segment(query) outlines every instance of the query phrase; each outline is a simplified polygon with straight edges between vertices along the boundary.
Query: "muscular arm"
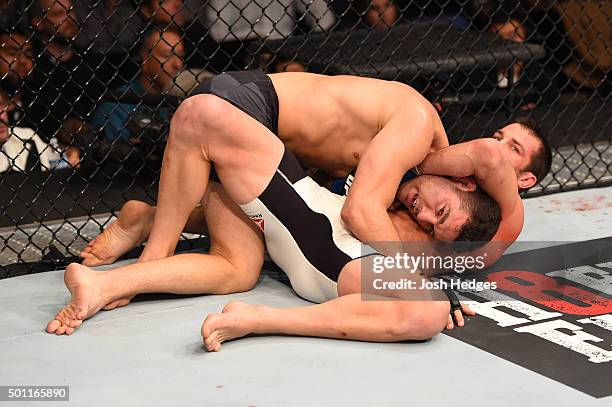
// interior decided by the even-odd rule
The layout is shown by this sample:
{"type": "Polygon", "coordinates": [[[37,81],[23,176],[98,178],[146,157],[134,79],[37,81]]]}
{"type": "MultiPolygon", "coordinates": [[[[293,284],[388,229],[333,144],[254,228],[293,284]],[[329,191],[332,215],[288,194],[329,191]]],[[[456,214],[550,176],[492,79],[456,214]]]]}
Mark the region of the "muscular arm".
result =
{"type": "MultiPolygon", "coordinates": [[[[387,210],[393,201],[400,181],[405,172],[423,160],[431,147],[434,132],[430,114],[427,109],[413,108],[408,112],[399,112],[391,117],[381,130],[374,138],[362,156],[353,182],[342,211],[342,218],[352,232],[359,240],[370,243],[400,241],[400,238],[389,217],[387,210]]],[[[377,246],[380,251],[390,251],[377,246]]]]}
{"type": "Polygon", "coordinates": [[[480,187],[494,199],[499,206],[502,219],[498,230],[491,243],[478,251],[487,252],[487,265],[494,263],[503,253],[507,247],[515,241],[522,229],[524,218],[524,209],[518,191],[515,171],[498,142],[491,139],[480,139],[469,142],[457,144],[428,155],[419,168],[422,173],[460,177],[473,176],[480,187]]]}

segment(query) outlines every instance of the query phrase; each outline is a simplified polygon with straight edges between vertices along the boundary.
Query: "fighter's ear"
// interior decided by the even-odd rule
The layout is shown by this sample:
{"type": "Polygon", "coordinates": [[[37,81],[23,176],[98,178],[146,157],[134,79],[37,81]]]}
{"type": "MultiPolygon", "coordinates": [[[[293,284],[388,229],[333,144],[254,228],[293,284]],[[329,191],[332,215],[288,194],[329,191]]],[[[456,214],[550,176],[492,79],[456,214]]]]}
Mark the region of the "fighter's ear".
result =
{"type": "Polygon", "coordinates": [[[537,183],[537,179],[535,175],[532,173],[527,171],[525,172],[520,172],[517,181],[519,189],[526,189],[530,188],[536,184],[537,183]]]}
{"type": "Polygon", "coordinates": [[[455,183],[458,188],[464,191],[468,192],[472,192],[476,190],[477,188],[477,184],[474,178],[472,177],[452,177],[451,180],[455,183]]]}

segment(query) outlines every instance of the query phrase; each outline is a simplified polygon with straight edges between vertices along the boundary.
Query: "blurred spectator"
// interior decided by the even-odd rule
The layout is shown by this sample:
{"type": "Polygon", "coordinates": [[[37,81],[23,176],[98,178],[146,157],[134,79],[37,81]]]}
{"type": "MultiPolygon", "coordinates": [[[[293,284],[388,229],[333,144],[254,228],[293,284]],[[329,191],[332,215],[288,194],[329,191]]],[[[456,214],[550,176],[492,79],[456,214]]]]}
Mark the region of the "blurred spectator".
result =
{"type": "Polygon", "coordinates": [[[335,14],[326,0],[273,0],[262,3],[245,0],[211,0],[203,3],[193,0],[188,0],[186,4],[197,15],[188,25],[188,48],[191,48],[189,42],[197,43],[204,41],[203,48],[195,48],[194,62],[216,72],[235,69],[245,69],[251,56],[247,42],[252,40],[275,39],[285,38],[296,33],[307,32],[329,31],[335,26],[336,20],[335,14]],[[205,58],[198,58],[198,53],[202,53],[205,58]]]}
{"type": "Polygon", "coordinates": [[[103,57],[99,54],[78,52],[73,46],[75,37],[79,30],[77,19],[71,0],[35,0],[32,6],[31,24],[35,32],[35,72],[29,85],[35,92],[34,99],[24,102],[26,122],[46,141],[56,136],[62,144],[71,145],[75,137],[87,131],[85,124],[86,119],[93,111],[97,102],[105,91],[105,80],[96,76],[103,57]]]}
{"type": "MultiPolygon", "coordinates": [[[[185,17],[183,0],[143,0],[137,2],[138,8],[132,14],[125,29],[137,34],[139,39],[150,27],[155,27],[179,29],[185,24],[185,17]]],[[[132,44],[137,46],[141,43],[138,41],[132,44]]],[[[109,1],[118,1],[116,0],[106,0],[109,1]]],[[[97,0],[88,0],[95,2],[97,0]]]]}
{"type": "Polygon", "coordinates": [[[13,92],[24,87],[25,82],[32,71],[34,66],[31,43],[27,40],[25,36],[16,32],[10,33],[0,33],[0,82],[3,88],[13,92]]]}
{"type": "MultiPolygon", "coordinates": [[[[159,95],[167,91],[172,87],[174,79],[183,68],[184,49],[180,35],[176,30],[152,27],[143,36],[139,54],[141,59],[141,73],[128,84],[116,89],[113,93],[117,95],[134,95],[138,98],[153,95],[159,95]]],[[[104,138],[112,141],[120,138],[127,141],[138,142],[127,127],[128,122],[133,113],[137,111],[152,111],[154,107],[148,108],[142,104],[118,103],[104,102],[98,106],[93,116],[92,124],[98,129],[103,129],[104,138]]],[[[168,119],[168,112],[164,112],[163,115],[168,119]]]]}
{"type": "Polygon", "coordinates": [[[242,41],[249,39],[275,39],[286,38],[297,30],[299,21],[303,21],[309,31],[328,31],[334,26],[336,19],[326,0],[275,0],[260,4],[246,0],[212,0],[207,2],[206,6],[203,11],[206,23],[210,30],[213,39],[219,42],[242,41]]]}
{"type": "Polygon", "coordinates": [[[372,0],[364,15],[364,20],[369,26],[387,28],[391,26],[399,19],[400,15],[398,8],[391,0],[372,0]]]}
{"type": "Polygon", "coordinates": [[[514,0],[510,1],[488,0],[472,0],[473,19],[475,26],[498,33],[502,38],[519,42],[523,41],[541,43],[546,47],[547,57],[543,60],[545,64],[547,87],[552,82],[560,90],[566,89],[569,78],[579,85],[594,89],[604,83],[612,67],[612,48],[610,40],[612,33],[612,2],[592,0],[568,0],[560,2],[549,0],[540,1],[532,0],[514,0]]]}
{"type": "Polygon", "coordinates": [[[129,1],[113,0],[80,0],[74,4],[76,16],[81,23],[81,30],[75,41],[77,48],[84,49],[91,47],[94,51],[104,54],[128,54],[134,45],[137,44],[142,26],[132,24],[137,12],[136,8],[129,1]]]}
{"type": "MultiPolygon", "coordinates": [[[[506,21],[494,21],[489,28],[489,31],[497,35],[507,41],[521,43],[525,42],[527,35],[525,27],[523,25],[518,19],[514,18],[506,21]]],[[[509,86],[508,70],[501,66],[497,71],[497,86],[501,88],[505,88],[509,86]]],[[[524,65],[523,61],[518,61],[512,68],[513,72],[512,73],[513,83],[518,82],[520,78],[524,65]]]]}
{"type": "Polygon", "coordinates": [[[544,39],[544,44],[556,64],[560,65],[562,73],[579,85],[589,88],[596,88],[605,83],[606,78],[609,82],[609,74],[612,69],[612,2],[596,0],[567,0],[562,2],[550,1],[520,0],[529,11],[527,22],[533,26],[534,33],[544,39]]]}
{"type": "Polygon", "coordinates": [[[274,73],[289,72],[305,72],[305,66],[301,62],[293,60],[295,61],[280,61],[275,64],[273,70],[274,73]]]}
{"type": "Polygon", "coordinates": [[[183,0],[145,0],[141,2],[140,11],[143,16],[157,26],[168,26],[173,24],[179,27],[183,26],[185,22],[184,5],[183,0]]]}
{"type": "Polygon", "coordinates": [[[209,38],[207,32],[192,22],[187,23],[186,15],[190,8],[186,7],[183,0],[146,0],[141,2],[135,25],[141,27],[146,31],[147,27],[154,26],[164,28],[172,28],[177,30],[181,37],[182,48],[189,48],[187,53],[184,49],[181,56],[184,63],[187,56],[195,56],[195,60],[199,59],[198,68],[191,67],[180,72],[175,78],[175,86],[168,90],[170,94],[180,97],[186,97],[194,87],[207,78],[214,76],[210,71],[201,68],[207,65],[207,61],[202,61],[196,54],[205,55],[216,52],[217,44],[209,38]],[[185,37],[190,38],[185,41],[185,37]]]}
{"type": "Polygon", "coordinates": [[[11,31],[19,30],[25,28],[24,26],[27,25],[27,20],[24,0],[0,0],[0,30],[11,31]]]}
{"type": "Polygon", "coordinates": [[[74,148],[63,150],[54,137],[47,145],[31,128],[9,126],[9,112],[15,108],[12,99],[4,90],[0,89],[0,172],[13,171],[29,172],[33,170],[48,171],[54,169],[67,168],[78,165],[78,153],[74,148]]]}
{"type": "Polygon", "coordinates": [[[401,22],[410,22],[444,24],[451,23],[461,28],[465,28],[468,23],[463,13],[464,9],[461,2],[453,1],[409,0],[361,0],[354,2],[353,6],[356,12],[369,27],[386,28],[401,22]]]}

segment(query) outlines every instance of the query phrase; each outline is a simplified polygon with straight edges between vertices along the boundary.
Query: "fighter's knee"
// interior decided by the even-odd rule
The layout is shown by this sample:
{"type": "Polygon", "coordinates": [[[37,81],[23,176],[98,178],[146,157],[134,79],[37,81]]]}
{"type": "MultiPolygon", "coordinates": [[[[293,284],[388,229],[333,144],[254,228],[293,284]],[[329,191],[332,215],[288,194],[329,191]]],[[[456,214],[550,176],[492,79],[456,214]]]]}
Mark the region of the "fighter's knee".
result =
{"type": "Polygon", "coordinates": [[[225,295],[249,291],[254,288],[258,280],[260,269],[257,272],[241,270],[240,271],[236,270],[236,272],[223,282],[218,288],[214,294],[225,295]]]}
{"type": "Polygon", "coordinates": [[[188,126],[192,128],[195,124],[200,127],[212,128],[216,128],[224,124],[224,119],[228,110],[232,106],[217,96],[206,94],[193,96],[188,98],[180,104],[172,119],[172,124],[178,126],[188,126]]]}
{"type": "Polygon", "coordinates": [[[426,301],[420,302],[404,301],[395,303],[394,316],[393,320],[395,321],[391,329],[391,334],[399,340],[425,340],[430,339],[442,331],[446,325],[449,313],[449,307],[448,303],[439,301],[426,301]]]}
{"type": "Polygon", "coordinates": [[[424,304],[425,309],[422,320],[420,322],[420,333],[424,336],[420,339],[429,339],[443,331],[448,323],[448,318],[450,314],[450,304],[446,301],[426,301],[424,304]]]}
{"type": "Polygon", "coordinates": [[[240,271],[239,273],[240,277],[236,284],[240,291],[249,291],[254,288],[259,279],[259,278],[263,264],[263,254],[261,257],[261,261],[259,261],[258,256],[249,257],[246,261],[241,262],[236,265],[240,271]]]}
{"type": "Polygon", "coordinates": [[[217,250],[216,255],[220,256],[228,263],[227,272],[224,277],[224,281],[218,288],[216,294],[228,294],[249,291],[254,288],[258,280],[263,264],[263,254],[260,256],[256,255],[250,256],[238,256],[231,253],[219,253],[217,250]]]}

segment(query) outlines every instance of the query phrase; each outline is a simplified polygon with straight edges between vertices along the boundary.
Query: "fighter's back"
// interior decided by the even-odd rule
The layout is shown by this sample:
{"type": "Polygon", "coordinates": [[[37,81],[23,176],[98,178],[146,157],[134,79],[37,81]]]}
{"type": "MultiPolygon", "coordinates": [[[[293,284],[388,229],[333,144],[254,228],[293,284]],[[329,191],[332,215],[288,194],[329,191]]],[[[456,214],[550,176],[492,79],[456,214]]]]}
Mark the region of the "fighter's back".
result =
{"type": "Polygon", "coordinates": [[[333,175],[344,176],[356,167],[361,156],[372,139],[393,117],[407,117],[406,111],[420,112],[430,118],[436,133],[434,138],[440,138],[442,144],[446,143],[446,135],[436,111],[428,101],[410,86],[398,82],[351,76],[329,76],[306,73],[282,73],[270,75],[279,98],[280,111],[279,116],[279,136],[283,141],[300,159],[304,165],[322,169],[333,175]]]}

